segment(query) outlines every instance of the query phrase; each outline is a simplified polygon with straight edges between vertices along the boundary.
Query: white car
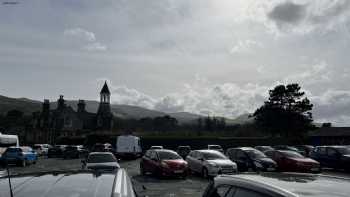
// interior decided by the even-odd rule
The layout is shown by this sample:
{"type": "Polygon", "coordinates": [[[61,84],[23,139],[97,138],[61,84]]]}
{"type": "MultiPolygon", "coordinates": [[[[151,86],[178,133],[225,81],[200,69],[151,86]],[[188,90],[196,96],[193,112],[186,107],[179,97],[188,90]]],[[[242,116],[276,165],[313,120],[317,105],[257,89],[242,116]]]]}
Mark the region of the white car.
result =
{"type": "Polygon", "coordinates": [[[164,149],[163,146],[152,146],[151,145],[150,150],[160,149],[164,149]]]}
{"type": "Polygon", "coordinates": [[[37,153],[39,155],[47,155],[49,147],[50,148],[52,148],[52,146],[48,144],[35,144],[33,147],[33,148],[37,153]]]}
{"type": "Polygon", "coordinates": [[[82,167],[83,169],[104,170],[115,170],[120,168],[118,161],[112,153],[108,152],[91,152],[88,156],[86,160],[82,160],[83,165],[82,167]]]}
{"type": "Polygon", "coordinates": [[[192,172],[199,173],[204,177],[206,178],[215,176],[219,174],[232,174],[237,173],[237,166],[235,162],[233,162],[220,152],[215,150],[195,150],[190,152],[186,159],[189,168],[192,172]]]}

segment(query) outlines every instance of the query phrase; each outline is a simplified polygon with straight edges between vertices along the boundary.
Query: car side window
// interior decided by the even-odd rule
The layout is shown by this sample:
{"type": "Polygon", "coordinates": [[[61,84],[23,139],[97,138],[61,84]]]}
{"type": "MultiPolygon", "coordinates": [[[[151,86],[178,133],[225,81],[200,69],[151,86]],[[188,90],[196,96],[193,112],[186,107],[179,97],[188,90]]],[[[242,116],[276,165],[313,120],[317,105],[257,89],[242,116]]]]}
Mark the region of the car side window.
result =
{"type": "Polygon", "coordinates": [[[158,157],[156,152],[154,151],[152,151],[151,157],[152,161],[154,158],[154,160],[158,160],[158,157]]]}
{"type": "Polygon", "coordinates": [[[211,197],[227,197],[227,193],[228,194],[231,187],[232,186],[226,185],[221,185],[217,187],[211,191],[210,196],[211,197]]]}
{"type": "Polygon", "coordinates": [[[326,148],[324,147],[319,147],[317,151],[319,154],[326,155],[327,153],[326,148]]]}
{"type": "Polygon", "coordinates": [[[234,191],[234,196],[233,195],[229,196],[226,197],[271,197],[270,196],[263,194],[250,190],[241,188],[237,188],[235,192],[234,191]]]}
{"type": "Polygon", "coordinates": [[[273,158],[273,153],[275,152],[271,151],[267,151],[266,153],[265,151],[265,155],[271,158],[273,158]]]}
{"type": "Polygon", "coordinates": [[[338,153],[337,152],[336,150],[332,148],[328,148],[327,151],[327,155],[331,157],[336,157],[338,153]]]}
{"type": "Polygon", "coordinates": [[[241,160],[242,158],[244,161],[247,157],[245,153],[243,151],[239,150],[238,149],[236,156],[237,159],[241,160]]]}

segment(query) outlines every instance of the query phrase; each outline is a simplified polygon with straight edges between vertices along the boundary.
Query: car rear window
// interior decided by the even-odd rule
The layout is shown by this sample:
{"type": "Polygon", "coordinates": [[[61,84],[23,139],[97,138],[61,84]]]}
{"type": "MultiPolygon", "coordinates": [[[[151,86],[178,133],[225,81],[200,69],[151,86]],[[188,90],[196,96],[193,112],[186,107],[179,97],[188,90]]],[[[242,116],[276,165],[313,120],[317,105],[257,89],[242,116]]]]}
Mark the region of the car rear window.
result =
{"type": "Polygon", "coordinates": [[[100,163],[113,162],[117,162],[116,158],[113,155],[109,154],[93,154],[95,155],[90,155],[88,158],[87,163],[100,163]]]}
{"type": "Polygon", "coordinates": [[[159,151],[161,152],[158,152],[159,159],[162,160],[170,160],[181,159],[183,158],[176,153],[172,152],[159,151]]]}

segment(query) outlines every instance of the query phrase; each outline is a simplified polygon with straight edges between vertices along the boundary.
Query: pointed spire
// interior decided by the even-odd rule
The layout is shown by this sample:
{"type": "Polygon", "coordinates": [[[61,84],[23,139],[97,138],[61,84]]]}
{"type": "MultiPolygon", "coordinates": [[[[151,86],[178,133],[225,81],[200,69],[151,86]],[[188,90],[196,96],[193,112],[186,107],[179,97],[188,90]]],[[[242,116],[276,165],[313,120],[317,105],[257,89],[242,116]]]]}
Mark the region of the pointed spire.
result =
{"type": "Polygon", "coordinates": [[[104,85],[100,92],[100,94],[110,94],[110,93],[106,80],[104,84],[104,85]]]}

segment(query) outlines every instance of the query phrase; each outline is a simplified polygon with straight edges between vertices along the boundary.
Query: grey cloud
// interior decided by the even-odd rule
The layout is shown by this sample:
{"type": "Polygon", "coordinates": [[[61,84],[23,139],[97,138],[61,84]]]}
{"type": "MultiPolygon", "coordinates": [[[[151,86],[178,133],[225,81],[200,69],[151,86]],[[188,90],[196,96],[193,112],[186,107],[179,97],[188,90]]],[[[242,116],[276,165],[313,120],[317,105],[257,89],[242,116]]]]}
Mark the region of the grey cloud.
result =
{"type": "Polygon", "coordinates": [[[300,23],[306,16],[306,5],[297,4],[292,2],[285,2],[277,5],[273,8],[271,12],[268,13],[268,17],[277,23],[278,26],[291,25],[296,25],[300,23]]]}

